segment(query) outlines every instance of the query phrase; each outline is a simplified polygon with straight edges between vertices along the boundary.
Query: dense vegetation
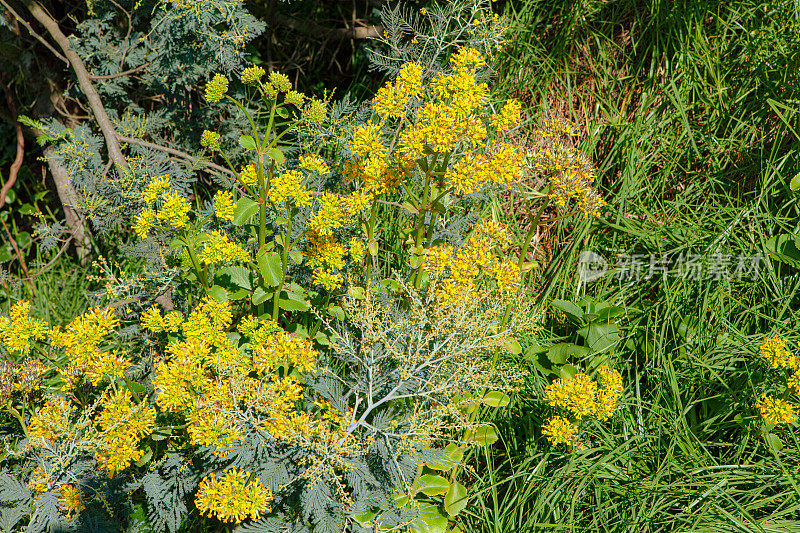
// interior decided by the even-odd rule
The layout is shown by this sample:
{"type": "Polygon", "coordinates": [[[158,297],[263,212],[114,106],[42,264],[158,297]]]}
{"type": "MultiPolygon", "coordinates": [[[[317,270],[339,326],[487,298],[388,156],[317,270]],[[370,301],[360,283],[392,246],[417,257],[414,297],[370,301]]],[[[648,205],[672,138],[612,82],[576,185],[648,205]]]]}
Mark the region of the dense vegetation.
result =
{"type": "Polygon", "coordinates": [[[794,0],[520,1],[361,5],[222,1],[68,2],[4,1],[0,78],[7,94],[2,162],[0,337],[3,447],[0,477],[1,523],[8,530],[243,531],[382,531],[771,532],[800,531],[799,369],[800,242],[798,238],[800,7],[794,0]],[[57,34],[60,27],[86,70],[84,77],[57,34]]]}

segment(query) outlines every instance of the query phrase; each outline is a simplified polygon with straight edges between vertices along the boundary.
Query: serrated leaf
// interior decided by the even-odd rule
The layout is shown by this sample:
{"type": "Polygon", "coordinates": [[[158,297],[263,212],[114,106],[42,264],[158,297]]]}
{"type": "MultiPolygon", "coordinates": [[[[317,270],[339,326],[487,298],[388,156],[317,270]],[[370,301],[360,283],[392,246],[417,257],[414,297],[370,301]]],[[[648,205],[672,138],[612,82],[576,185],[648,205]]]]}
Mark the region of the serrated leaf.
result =
{"type": "Polygon", "coordinates": [[[256,150],[257,146],[255,140],[252,136],[246,135],[242,135],[239,139],[239,145],[248,150],[256,150]]]}
{"type": "Polygon", "coordinates": [[[228,293],[224,288],[217,285],[214,285],[208,290],[208,294],[212,296],[215,299],[220,302],[227,303],[228,299],[228,293]]]}
{"type": "Polygon", "coordinates": [[[259,206],[255,201],[247,197],[243,197],[239,199],[234,210],[234,217],[233,224],[236,226],[241,226],[248,223],[251,218],[258,212],[259,206]]]}
{"type": "Polygon", "coordinates": [[[262,287],[257,287],[253,292],[251,300],[254,305],[258,305],[262,303],[268,299],[273,293],[267,293],[262,287]]]}
{"type": "Polygon", "coordinates": [[[451,517],[455,517],[457,515],[467,506],[468,500],[467,490],[463,485],[456,481],[449,487],[444,499],[444,507],[446,511],[451,517]]]}
{"type": "Polygon", "coordinates": [[[250,271],[246,268],[241,266],[231,265],[219,269],[215,277],[220,282],[223,284],[237,287],[248,290],[252,289],[250,281],[250,271]]]}
{"type": "Polygon", "coordinates": [[[494,407],[504,407],[510,403],[510,397],[507,395],[499,391],[493,391],[489,392],[483,396],[480,401],[484,404],[494,407]]]}
{"type": "Polygon", "coordinates": [[[268,287],[276,287],[280,284],[282,276],[282,263],[281,256],[276,252],[265,252],[257,256],[257,261],[260,272],[265,282],[268,287]]]}
{"type": "Polygon", "coordinates": [[[418,478],[418,479],[415,483],[417,493],[420,492],[428,496],[440,495],[446,493],[449,487],[449,482],[445,477],[434,474],[424,474],[418,478]]]}

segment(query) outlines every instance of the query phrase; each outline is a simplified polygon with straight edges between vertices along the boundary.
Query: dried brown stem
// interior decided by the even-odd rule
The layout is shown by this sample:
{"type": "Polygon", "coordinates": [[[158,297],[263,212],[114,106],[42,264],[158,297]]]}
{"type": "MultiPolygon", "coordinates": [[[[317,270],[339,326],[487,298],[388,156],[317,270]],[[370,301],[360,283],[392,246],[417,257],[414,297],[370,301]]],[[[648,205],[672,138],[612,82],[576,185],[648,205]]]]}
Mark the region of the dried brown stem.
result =
{"type": "Polygon", "coordinates": [[[9,87],[5,86],[6,97],[8,105],[14,121],[16,130],[16,157],[10,168],[9,177],[7,181],[0,190],[0,208],[4,207],[7,195],[9,191],[15,183],[24,158],[24,137],[21,124],[17,120],[17,112],[11,94],[9,87]]]}

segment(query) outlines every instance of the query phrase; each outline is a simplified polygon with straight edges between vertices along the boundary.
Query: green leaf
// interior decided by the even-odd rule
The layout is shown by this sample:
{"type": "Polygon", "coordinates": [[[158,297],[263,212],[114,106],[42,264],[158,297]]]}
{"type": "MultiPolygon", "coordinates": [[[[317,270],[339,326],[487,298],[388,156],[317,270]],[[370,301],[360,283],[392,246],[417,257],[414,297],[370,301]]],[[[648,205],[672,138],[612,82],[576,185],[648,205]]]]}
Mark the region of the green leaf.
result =
{"type": "Polygon", "coordinates": [[[145,465],[153,456],[153,452],[152,448],[148,446],[141,457],[134,463],[137,467],[141,467],[145,465]]]}
{"type": "Polygon", "coordinates": [[[520,355],[522,352],[522,348],[520,344],[516,338],[510,338],[503,346],[508,352],[514,355],[520,355]]]}
{"type": "Polygon", "coordinates": [[[239,139],[239,144],[244,148],[248,150],[256,150],[257,146],[255,140],[252,136],[246,135],[242,135],[239,139]]]}
{"type": "Polygon", "coordinates": [[[451,517],[455,517],[457,515],[466,507],[468,500],[467,489],[457,481],[450,485],[444,499],[444,507],[446,511],[451,517]]]}
{"type": "Polygon", "coordinates": [[[413,530],[428,533],[445,533],[448,525],[448,519],[439,512],[437,506],[427,503],[420,505],[419,510],[420,519],[427,527],[422,529],[415,525],[411,525],[413,530]]]}
{"type": "Polygon", "coordinates": [[[228,293],[224,288],[217,285],[214,285],[208,290],[208,294],[212,296],[215,299],[220,302],[227,303],[228,299],[228,293]]]}
{"type": "Polygon", "coordinates": [[[786,233],[770,238],[765,244],[765,251],[775,259],[796,268],[800,268],[800,250],[795,242],[796,235],[786,233]]]}
{"type": "Polygon", "coordinates": [[[280,284],[282,276],[282,265],[281,256],[276,252],[266,252],[257,256],[257,261],[260,273],[268,287],[276,287],[280,284]]]}
{"type": "Polygon", "coordinates": [[[589,348],[571,343],[560,343],[552,346],[547,352],[547,356],[550,361],[555,364],[562,364],[567,361],[568,357],[579,358],[587,356],[590,352],[589,348]]]}
{"type": "Polygon", "coordinates": [[[490,426],[482,426],[471,432],[470,431],[466,438],[467,442],[473,442],[483,446],[492,444],[498,440],[498,436],[494,427],[490,426]]]}
{"type": "Polygon", "coordinates": [[[268,299],[271,295],[271,293],[267,293],[263,288],[257,287],[254,291],[251,300],[254,305],[258,305],[262,303],[268,299]]]}
{"type": "Polygon", "coordinates": [[[494,407],[504,407],[510,403],[510,397],[507,395],[499,391],[492,391],[483,396],[480,401],[484,404],[494,407]]]}
{"type": "Polygon", "coordinates": [[[228,288],[235,287],[249,290],[253,288],[250,282],[250,272],[246,267],[232,265],[221,268],[217,273],[215,277],[215,280],[222,285],[228,285],[228,288]]]}
{"type": "Polygon", "coordinates": [[[553,300],[552,305],[556,308],[562,310],[572,322],[579,324],[583,323],[583,313],[582,309],[572,302],[564,300],[553,300]]]}
{"type": "Polygon", "coordinates": [[[776,435],[772,433],[769,433],[765,436],[768,443],[776,452],[780,452],[784,447],[782,442],[780,438],[776,435]]]}
{"type": "Polygon", "coordinates": [[[363,527],[372,527],[371,519],[375,516],[375,511],[368,511],[358,515],[353,515],[353,519],[357,522],[363,527]]]}
{"type": "MultiPolygon", "coordinates": [[[[307,301],[294,299],[290,298],[279,298],[279,308],[290,311],[307,311],[310,307],[307,301]]],[[[282,291],[281,295],[287,295],[286,291],[282,291]]]]}
{"type": "Polygon", "coordinates": [[[266,155],[272,159],[277,163],[275,164],[281,165],[281,166],[285,164],[285,157],[283,153],[277,148],[272,148],[266,152],[266,155]]]}
{"type": "Polygon", "coordinates": [[[578,373],[578,369],[573,365],[569,364],[562,365],[559,370],[559,373],[562,378],[566,380],[573,378],[578,373]]]}
{"type": "Polygon", "coordinates": [[[421,492],[426,495],[429,496],[444,494],[449,490],[449,482],[447,478],[436,474],[424,474],[418,478],[415,484],[416,488],[415,493],[421,492]]]}
{"type": "Polygon", "coordinates": [[[242,197],[237,203],[234,213],[234,217],[233,224],[236,226],[241,226],[247,224],[252,217],[259,209],[259,205],[251,199],[247,197],[242,197]]]}
{"type": "Polygon", "coordinates": [[[790,189],[793,191],[797,191],[800,187],[800,173],[799,173],[794,176],[790,182],[790,189]]]}
{"type": "Polygon", "coordinates": [[[182,239],[177,238],[173,238],[170,243],[169,248],[170,250],[174,250],[184,246],[184,243],[182,239]]]}
{"type": "Polygon", "coordinates": [[[591,322],[589,325],[577,331],[579,335],[585,338],[592,352],[601,352],[612,346],[616,345],[621,338],[619,333],[620,329],[616,323],[604,322],[591,322]]]}

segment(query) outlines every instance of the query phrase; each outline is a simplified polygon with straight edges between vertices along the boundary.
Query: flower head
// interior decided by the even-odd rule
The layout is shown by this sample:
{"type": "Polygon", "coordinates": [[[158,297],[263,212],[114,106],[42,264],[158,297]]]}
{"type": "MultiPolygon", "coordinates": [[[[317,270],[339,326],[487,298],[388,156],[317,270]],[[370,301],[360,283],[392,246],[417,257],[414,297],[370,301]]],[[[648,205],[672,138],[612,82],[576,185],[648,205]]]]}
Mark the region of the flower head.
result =
{"type": "Polygon", "coordinates": [[[775,425],[783,423],[791,423],[797,419],[797,408],[789,402],[778,398],[774,398],[764,393],[759,401],[755,404],[756,408],[760,411],[761,415],[766,422],[771,425],[775,425]]]}
{"type": "Polygon", "coordinates": [[[200,143],[203,147],[207,148],[212,151],[221,151],[220,140],[220,136],[218,133],[207,130],[204,130],[202,134],[200,143]]]}
{"type": "Polygon", "coordinates": [[[220,101],[224,97],[228,90],[229,83],[227,78],[221,74],[216,74],[206,86],[205,95],[206,100],[211,103],[215,103],[220,101]]]}
{"type": "Polygon", "coordinates": [[[291,83],[288,77],[284,74],[274,71],[269,74],[269,80],[270,84],[274,86],[278,91],[283,92],[287,92],[291,90],[291,83]]]}
{"type": "Polygon", "coordinates": [[[265,74],[265,70],[259,66],[252,66],[244,69],[241,76],[241,81],[246,85],[257,85],[258,83],[265,74]]]}
{"type": "Polygon", "coordinates": [[[258,479],[249,480],[251,474],[245,471],[234,469],[225,471],[219,478],[213,472],[201,481],[195,500],[195,504],[202,514],[213,516],[224,522],[241,522],[248,518],[255,520],[270,510],[269,502],[272,498],[271,490],[263,485],[258,479]]]}
{"type": "Polygon", "coordinates": [[[231,191],[218,191],[215,195],[214,200],[215,216],[219,219],[223,221],[233,222],[235,205],[231,191]]]}
{"type": "Polygon", "coordinates": [[[559,416],[555,416],[547,420],[542,427],[542,432],[551,443],[555,445],[562,444],[572,447],[578,445],[578,427],[568,419],[559,416]]]}

